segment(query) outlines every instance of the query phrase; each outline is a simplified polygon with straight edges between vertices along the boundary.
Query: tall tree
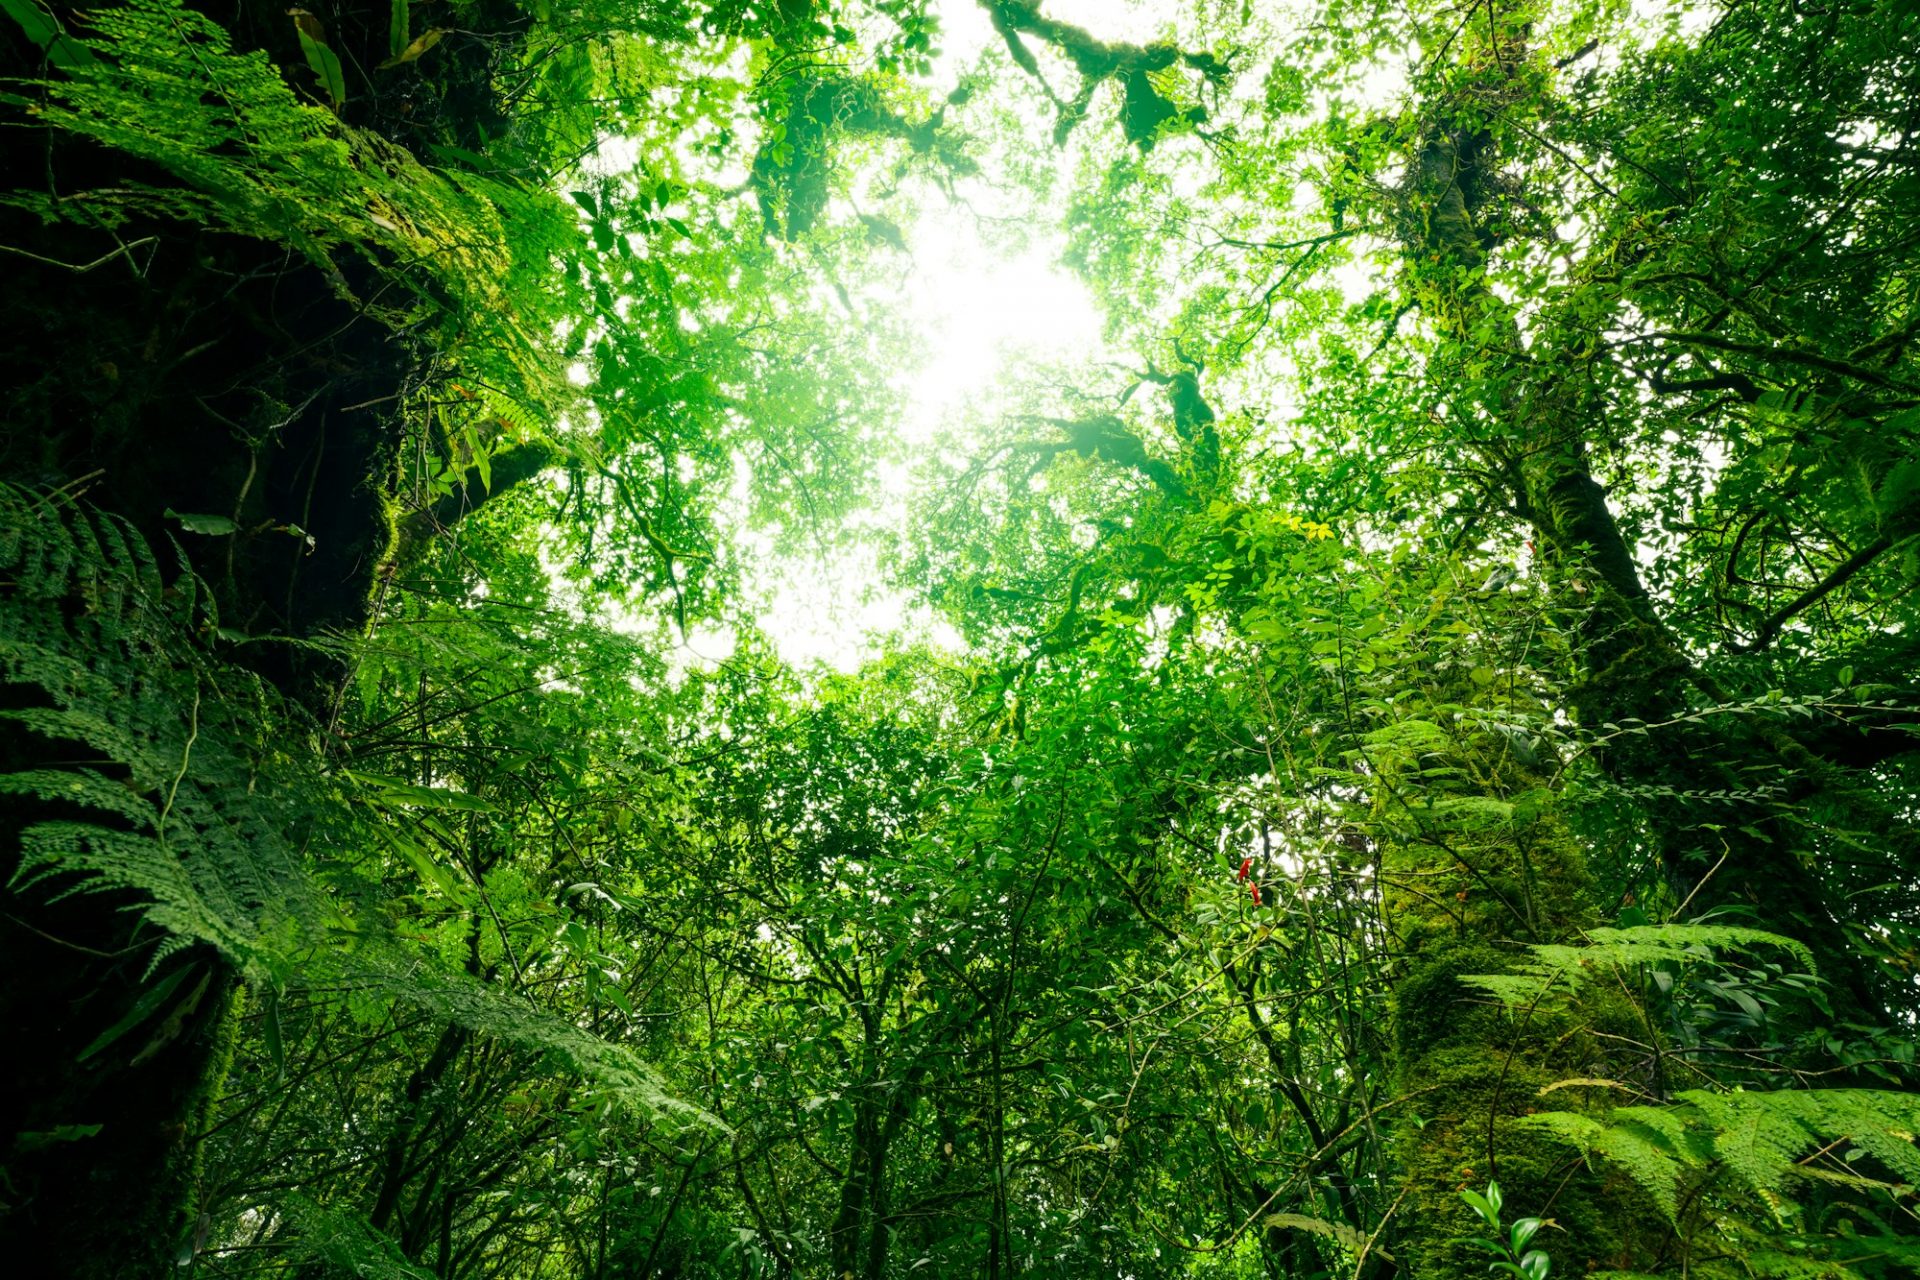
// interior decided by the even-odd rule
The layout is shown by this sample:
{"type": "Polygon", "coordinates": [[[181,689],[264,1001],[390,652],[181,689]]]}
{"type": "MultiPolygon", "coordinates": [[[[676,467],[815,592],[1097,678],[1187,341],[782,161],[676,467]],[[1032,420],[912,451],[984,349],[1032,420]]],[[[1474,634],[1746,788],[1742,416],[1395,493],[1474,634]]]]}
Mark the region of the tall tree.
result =
{"type": "Polygon", "coordinates": [[[1563,0],[1437,5],[851,0],[518,6],[434,0],[273,12],[146,0],[86,11],[6,0],[9,329],[0,521],[0,774],[7,1070],[0,1246],[37,1273],[457,1277],[1388,1276],[1897,1277],[1916,1264],[1915,575],[1916,28],[1897,0],[1648,8],[1563,0]],[[914,370],[951,368],[930,233],[965,222],[987,251],[1052,245],[1106,318],[1089,350],[1003,366],[993,385],[929,425],[914,370]],[[766,598],[806,545],[872,566],[906,613],[857,670],[796,669],[766,598]]]}

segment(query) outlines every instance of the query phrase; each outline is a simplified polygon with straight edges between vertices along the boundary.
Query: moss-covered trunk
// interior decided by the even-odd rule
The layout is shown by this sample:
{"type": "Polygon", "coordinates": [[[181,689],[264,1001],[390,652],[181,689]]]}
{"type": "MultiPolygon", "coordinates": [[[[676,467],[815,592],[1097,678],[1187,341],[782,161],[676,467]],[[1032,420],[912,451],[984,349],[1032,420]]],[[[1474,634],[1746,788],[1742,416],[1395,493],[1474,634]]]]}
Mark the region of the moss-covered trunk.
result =
{"type": "MultiPolygon", "coordinates": [[[[1529,45],[1525,10],[1518,10],[1463,40],[1458,82],[1427,111],[1406,178],[1390,200],[1413,297],[1441,340],[1433,359],[1436,374],[1457,380],[1456,431],[1494,479],[1496,497],[1532,524],[1542,573],[1581,674],[1567,690],[1568,704],[1590,731],[1639,722],[1663,726],[1648,736],[1620,738],[1594,754],[1606,774],[1626,787],[1681,794],[1739,794],[1769,779],[1791,779],[1804,790],[1833,771],[1786,730],[1750,717],[1686,718],[1699,704],[1735,701],[1672,637],[1642,582],[1635,554],[1593,473],[1592,442],[1606,440],[1607,393],[1597,369],[1604,319],[1579,310],[1535,314],[1525,335],[1516,308],[1489,285],[1488,256],[1498,237],[1490,210],[1516,180],[1502,173],[1492,120],[1520,77],[1547,74],[1529,45]]],[[[1760,813],[1706,835],[1682,802],[1660,806],[1645,815],[1668,871],[1699,910],[1739,901],[1759,885],[1777,897],[1768,919],[1812,949],[1842,1021],[1884,1019],[1876,978],[1787,829],[1760,813]],[[1704,874],[1724,855],[1731,873],[1714,878],[1704,874]]]]}
{"type": "Polygon", "coordinates": [[[1393,991],[1395,1080],[1415,1118],[1400,1130],[1396,1152],[1404,1179],[1394,1225],[1406,1273],[1424,1280],[1484,1275],[1491,1258],[1463,1238],[1480,1233],[1459,1192],[1499,1181],[1512,1216],[1550,1217],[1559,1226],[1535,1242],[1553,1257],[1556,1272],[1577,1274],[1598,1267],[1632,1267],[1665,1233],[1658,1211],[1627,1183],[1605,1184],[1525,1118],[1548,1109],[1578,1110],[1619,1101],[1603,1086],[1567,1083],[1610,1078],[1601,1036],[1644,1036],[1632,1003],[1617,990],[1552,991],[1525,1006],[1509,1007],[1472,982],[1476,976],[1511,974],[1528,960],[1525,944],[1580,942],[1581,929],[1599,923],[1585,850],[1558,815],[1544,779],[1518,763],[1504,739],[1411,719],[1372,733],[1362,757],[1375,782],[1370,822],[1380,851],[1383,912],[1401,958],[1393,991]]]}
{"type": "MultiPolygon", "coordinates": [[[[0,377],[10,390],[0,421],[0,479],[73,497],[123,520],[151,548],[170,595],[181,594],[187,568],[218,603],[181,642],[206,648],[213,625],[268,641],[223,650],[299,703],[321,708],[341,676],[336,662],[295,641],[360,621],[392,535],[386,504],[398,434],[388,408],[406,382],[415,357],[333,279],[274,241],[219,234],[193,222],[144,217],[106,230],[87,221],[47,222],[13,205],[0,210],[0,241],[10,249],[0,291],[9,320],[0,343],[0,377]]],[[[201,944],[152,964],[166,935],[143,921],[131,891],[73,893],[71,876],[18,883],[21,831],[73,816],[62,806],[10,789],[0,813],[0,1018],[10,1044],[0,1067],[0,1255],[22,1274],[113,1277],[166,1275],[199,1245],[198,1149],[207,1108],[223,1084],[241,981],[233,964],[201,944]]],[[[0,146],[8,188],[74,194],[129,185],[178,186],[168,173],[26,119],[14,104],[0,146]]],[[[121,759],[4,726],[0,770],[95,769],[135,790],[121,759]]],[[[0,68],[17,93],[34,94],[29,77],[57,74],[11,20],[0,20],[0,68]]],[[[227,16],[245,39],[251,23],[291,48],[294,29],[282,10],[257,7],[227,16]]],[[[42,708],[48,699],[30,683],[4,684],[16,654],[0,674],[0,706],[42,708]]],[[[99,602],[78,596],[49,606],[77,619],[95,614],[99,602]]],[[[69,657],[105,673],[107,659],[76,644],[69,657]]],[[[10,573],[0,585],[0,609],[22,608],[10,573]]],[[[127,692],[150,682],[134,670],[111,673],[127,692]]],[[[69,7],[52,6],[72,31],[87,30],[69,7]]]]}
{"type": "Polygon", "coordinates": [[[204,947],[175,958],[150,982],[143,981],[144,953],[117,961],[80,951],[75,935],[101,940],[90,910],[41,912],[33,925],[11,914],[0,934],[0,964],[10,976],[0,997],[0,1020],[11,1041],[3,1078],[8,1205],[0,1218],[0,1247],[26,1273],[88,1280],[167,1274],[197,1244],[199,1145],[232,1049],[238,981],[230,965],[204,947]],[[154,1015],[88,1054],[149,993],[175,978],[154,1015]]]}

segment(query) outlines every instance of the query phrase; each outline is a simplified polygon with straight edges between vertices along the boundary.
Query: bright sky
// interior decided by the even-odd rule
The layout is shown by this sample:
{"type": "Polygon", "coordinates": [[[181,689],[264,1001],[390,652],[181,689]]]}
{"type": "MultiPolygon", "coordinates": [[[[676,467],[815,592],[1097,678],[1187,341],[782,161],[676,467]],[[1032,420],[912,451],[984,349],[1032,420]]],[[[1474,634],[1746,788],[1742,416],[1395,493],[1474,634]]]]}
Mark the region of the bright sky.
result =
{"type": "MultiPolygon", "coordinates": [[[[902,228],[910,248],[890,295],[868,291],[863,300],[892,308],[917,325],[920,360],[898,376],[907,410],[897,429],[909,444],[932,443],[961,423],[994,412],[997,391],[1021,365],[1104,360],[1101,316],[1087,290],[1062,266],[1053,205],[1033,210],[978,180],[961,184],[970,208],[957,207],[928,191],[921,215],[902,228]],[[1002,225],[1025,224],[1025,247],[1012,252],[982,233],[980,212],[1002,225]]],[[[791,540],[755,536],[741,529],[758,569],[747,587],[761,626],[786,661],[801,669],[818,663],[848,672],[878,653],[881,640],[893,634],[957,649],[959,637],[902,593],[885,590],[873,548],[832,553],[793,551],[791,540]]],[[[977,0],[933,0],[942,25],[939,56],[928,83],[935,94],[944,94],[1000,39],[977,0]]],[[[1147,0],[1046,0],[1047,15],[1082,26],[1103,39],[1144,43],[1165,36],[1166,6],[1147,0]]],[[[906,518],[911,473],[900,468],[882,476],[878,507],[862,519],[876,530],[901,527],[906,518]]],[[[1388,61],[1346,92],[1384,108],[1406,91],[1405,67],[1388,61]]],[[[1711,8],[1678,0],[1633,0],[1651,30],[1656,15],[1690,31],[1711,8]]],[[[1375,288],[1374,267],[1362,257],[1342,268],[1334,277],[1353,302],[1375,288]]],[[[731,634],[710,632],[689,637],[690,661],[723,661],[734,649],[731,634]]],[[[1064,178],[1075,154],[1071,147],[1056,151],[1057,172],[1064,178]]],[[[1051,74],[1060,90],[1072,86],[1072,71],[1057,67],[1051,74]]],[[[1257,89],[1262,77],[1246,74],[1243,90],[1257,89]]],[[[833,217],[849,221],[855,210],[836,206],[833,217]]]]}
{"type": "MultiPolygon", "coordinates": [[[[1015,253],[989,241],[975,212],[1015,218],[1024,211],[999,205],[1003,197],[982,185],[966,191],[973,209],[950,206],[930,195],[925,212],[904,230],[910,249],[892,297],[873,297],[915,320],[922,360],[899,376],[908,410],[898,429],[910,443],[930,442],[971,408],[979,408],[1018,363],[1062,361],[1100,351],[1101,317],[1085,287],[1059,264],[1060,243],[1043,235],[1015,253]]],[[[874,551],[863,549],[829,555],[801,553],[766,559],[748,590],[759,599],[758,622],[786,661],[800,668],[819,663],[847,672],[878,653],[878,640],[891,633],[915,633],[943,647],[958,648],[958,636],[924,610],[915,611],[904,594],[883,589],[874,551]]],[[[976,0],[941,0],[942,52],[931,79],[937,89],[949,87],[996,36],[976,0]]],[[[1111,37],[1147,38],[1154,24],[1114,0],[1054,0],[1047,11],[1111,37]]],[[[883,477],[882,505],[867,518],[873,527],[898,527],[906,519],[909,476],[904,469],[883,477]]],[[[691,636],[688,647],[696,659],[721,660],[732,652],[732,636],[714,632],[691,636]]],[[[1053,210],[1040,210],[1035,220],[1048,219],[1053,210]]]]}
{"type": "MultiPolygon", "coordinates": [[[[898,429],[910,443],[932,442],[950,422],[990,394],[1017,361],[1066,359],[1100,349],[1100,316],[1085,288],[1057,264],[1058,246],[1048,242],[1007,258],[983,238],[972,216],[962,211],[936,207],[907,231],[912,259],[900,281],[897,303],[918,321],[923,361],[900,376],[909,410],[898,429]]],[[[790,556],[770,561],[751,589],[765,600],[758,620],[785,660],[800,667],[820,662],[847,672],[874,655],[876,637],[902,629],[923,630],[935,643],[958,644],[951,632],[910,611],[904,595],[882,589],[871,549],[830,555],[790,556]]],[[[876,527],[898,527],[906,518],[910,473],[900,468],[882,477],[881,505],[868,519],[876,527]]]]}

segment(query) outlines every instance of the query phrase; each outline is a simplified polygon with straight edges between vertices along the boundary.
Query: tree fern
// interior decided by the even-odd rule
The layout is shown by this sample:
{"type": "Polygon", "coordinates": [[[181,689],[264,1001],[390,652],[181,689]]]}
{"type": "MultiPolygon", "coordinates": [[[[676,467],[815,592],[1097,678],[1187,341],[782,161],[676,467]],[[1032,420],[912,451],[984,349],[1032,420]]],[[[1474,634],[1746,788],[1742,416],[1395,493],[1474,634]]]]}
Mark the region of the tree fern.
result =
{"type": "Polygon", "coordinates": [[[1810,950],[1798,941],[1759,929],[1735,926],[1680,923],[1619,928],[1596,928],[1586,931],[1586,945],[1539,944],[1526,947],[1531,960],[1506,974],[1468,976],[1462,980],[1514,1007],[1537,1001],[1557,987],[1573,992],[1603,972],[1643,966],[1712,964],[1718,952],[1750,953],[1767,948],[1787,951],[1811,973],[1816,968],[1810,950]]]}
{"type": "Polygon", "coordinates": [[[93,56],[38,84],[39,98],[8,97],[48,124],[156,166],[178,180],[179,187],[131,180],[62,194],[27,188],[0,197],[43,217],[114,229],[137,217],[180,220],[285,243],[347,289],[334,255],[354,252],[406,286],[410,305],[382,312],[396,326],[435,317],[481,372],[552,413],[567,391],[549,351],[555,321],[556,257],[579,250],[579,228],[570,210],[550,194],[472,173],[428,169],[395,142],[345,125],[323,107],[300,100],[263,52],[236,52],[224,27],[174,0],[131,0],[124,6],[90,11],[78,40],[93,56]]]}
{"type": "Polygon", "coordinates": [[[1683,1166],[1675,1141],[1662,1123],[1648,1124],[1622,1118],[1617,1112],[1611,1124],[1578,1112],[1552,1111],[1525,1118],[1524,1124],[1548,1132],[1580,1150],[1586,1156],[1600,1155],[1629,1175],[1646,1190],[1669,1220],[1677,1218],[1683,1166]]]}
{"type": "Polygon", "coordinates": [[[1901,1183],[1920,1184],[1920,1149],[1914,1146],[1915,1133],[1920,1131],[1920,1096],[1886,1091],[1847,1089],[1721,1092],[1693,1090],[1676,1095],[1691,1120],[1710,1134],[1712,1155],[1748,1187],[1761,1192],[1778,1192],[1791,1177],[1817,1175],[1820,1171],[1800,1163],[1805,1154],[1843,1137],[1901,1183]]]}
{"type": "Polygon", "coordinates": [[[353,903],[329,893],[314,873],[332,859],[322,850],[379,846],[380,834],[365,827],[376,807],[355,802],[352,776],[321,773],[316,751],[303,749],[299,717],[260,678],[214,653],[220,635],[210,596],[184,566],[168,581],[147,544],[126,524],[67,500],[0,484],[0,680],[38,704],[0,712],[60,756],[84,749],[88,757],[0,774],[0,793],[38,801],[22,834],[13,888],[57,896],[121,892],[148,926],[156,960],[194,942],[212,946],[252,979],[280,986],[332,985],[357,990],[546,1054],[629,1110],[706,1117],[671,1098],[648,1067],[633,1052],[410,952],[383,927],[378,903],[353,903]]]}

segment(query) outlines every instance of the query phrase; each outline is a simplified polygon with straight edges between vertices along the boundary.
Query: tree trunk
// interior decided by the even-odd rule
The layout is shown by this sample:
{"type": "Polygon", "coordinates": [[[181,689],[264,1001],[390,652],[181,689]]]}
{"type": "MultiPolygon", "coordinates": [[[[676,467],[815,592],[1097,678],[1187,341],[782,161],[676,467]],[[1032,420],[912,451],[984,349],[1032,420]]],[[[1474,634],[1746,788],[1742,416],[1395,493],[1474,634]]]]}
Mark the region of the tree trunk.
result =
{"type": "MultiPolygon", "coordinates": [[[[1530,350],[1512,308],[1489,288],[1477,213],[1494,177],[1491,137],[1442,118],[1428,122],[1426,139],[1403,188],[1398,215],[1417,300],[1447,344],[1502,368],[1492,390],[1475,392],[1488,424],[1471,443],[1506,481],[1508,498],[1534,529],[1552,601],[1574,641],[1582,676],[1567,695],[1582,724],[1594,732],[1611,725],[1670,721],[1692,708],[1690,688],[1721,704],[1732,700],[1694,664],[1662,623],[1638,573],[1633,553],[1591,472],[1587,439],[1597,435],[1602,406],[1587,377],[1585,362],[1599,335],[1555,330],[1551,317],[1530,350]]],[[[1783,831],[1765,834],[1766,817],[1716,831],[1710,850],[1683,803],[1650,807],[1647,816],[1669,874],[1700,910],[1737,901],[1741,886],[1766,885],[1787,908],[1769,913],[1769,926],[1804,942],[1816,957],[1841,1020],[1885,1017],[1872,972],[1830,908],[1820,878],[1805,865],[1783,831]],[[1698,884],[1722,853],[1733,873],[1698,884]]],[[[1785,732],[1747,718],[1668,726],[1645,737],[1622,739],[1595,753],[1598,764],[1613,780],[1627,786],[1701,792],[1750,790],[1757,771],[1818,776],[1828,770],[1785,732]]]]}
{"type": "Polygon", "coordinates": [[[1599,923],[1584,849],[1553,810],[1543,779],[1514,762],[1505,742],[1450,734],[1431,722],[1403,722],[1370,734],[1363,761],[1374,779],[1371,826],[1379,852],[1384,921],[1403,955],[1394,984],[1394,1059],[1398,1089],[1417,1120],[1400,1129],[1396,1150],[1404,1178],[1395,1221],[1401,1272],[1427,1280],[1485,1275],[1490,1258],[1461,1238],[1479,1233],[1458,1192],[1500,1183],[1513,1216],[1552,1217],[1564,1230],[1537,1242],[1554,1254],[1554,1272],[1576,1274],[1599,1267],[1637,1269],[1666,1230],[1657,1209],[1629,1185],[1603,1182],[1547,1135],[1522,1123],[1537,1112],[1611,1106],[1620,1099],[1603,1088],[1565,1085],[1565,1080],[1609,1078],[1620,1070],[1606,1065],[1594,1031],[1639,1038],[1645,1031],[1626,995],[1594,985],[1576,993],[1554,989],[1526,1006],[1508,1008],[1468,981],[1475,976],[1515,974],[1528,958],[1520,944],[1579,944],[1581,929],[1599,923]]]}
{"type": "Polygon", "coordinates": [[[129,1014],[155,985],[141,981],[148,946],[117,962],[75,949],[133,933],[123,912],[114,935],[97,931],[98,899],[38,913],[32,926],[10,912],[0,923],[0,970],[12,975],[0,990],[0,1018],[10,1042],[0,1088],[6,1101],[0,1121],[12,1138],[5,1158],[6,1202],[0,1217],[0,1251],[33,1274],[58,1274],[84,1280],[170,1274],[181,1255],[191,1256],[199,1232],[199,1140],[224,1078],[236,1031],[238,982],[230,966],[208,948],[196,948],[159,970],[158,981],[179,975],[168,1002],[85,1059],[79,1057],[129,1014]]]}

